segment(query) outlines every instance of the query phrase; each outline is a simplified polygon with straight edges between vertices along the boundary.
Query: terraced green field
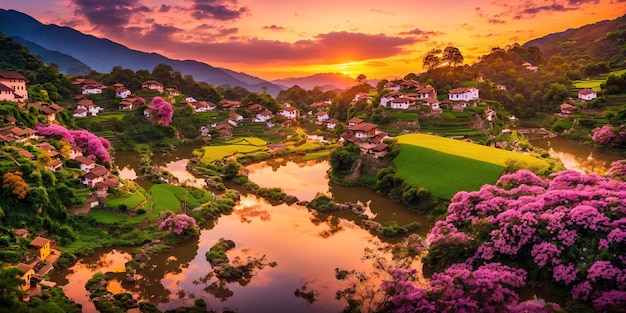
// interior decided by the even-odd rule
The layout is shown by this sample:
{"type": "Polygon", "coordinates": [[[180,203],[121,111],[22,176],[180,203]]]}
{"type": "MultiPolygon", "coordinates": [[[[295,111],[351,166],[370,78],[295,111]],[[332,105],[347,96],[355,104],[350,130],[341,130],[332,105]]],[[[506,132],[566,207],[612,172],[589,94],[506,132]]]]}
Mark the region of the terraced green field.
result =
{"type": "Polygon", "coordinates": [[[394,160],[397,168],[397,175],[410,185],[423,187],[429,190],[434,198],[449,199],[460,190],[471,191],[479,190],[483,184],[494,184],[504,171],[505,166],[479,161],[413,145],[403,144],[400,148],[400,152],[394,160]]]}
{"type": "Polygon", "coordinates": [[[207,164],[216,161],[221,160],[226,157],[239,153],[243,153],[244,154],[268,150],[267,142],[261,139],[252,137],[245,137],[241,138],[237,138],[227,141],[222,144],[202,147],[193,153],[200,156],[200,162],[207,164]]]}
{"type": "Polygon", "coordinates": [[[573,82],[574,87],[580,89],[589,88],[595,91],[601,91],[600,84],[605,82],[609,75],[613,75],[620,76],[626,73],[626,69],[622,69],[624,70],[613,71],[609,73],[594,77],[590,79],[584,80],[577,80],[573,82]]]}
{"type": "Polygon", "coordinates": [[[400,153],[394,160],[397,170],[397,175],[411,185],[425,187],[437,198],[450,198],[457,192],[462,190],[469,191],[479,190],[483,184],[494,184],[504,171],[506,167],[506,161],[512,159],[520,160],[531,166],[542,168],[550,166],[546,161],[522,154],[447,138],[424,134],[408,134],[397,137],[400,147],[400,153]]]}

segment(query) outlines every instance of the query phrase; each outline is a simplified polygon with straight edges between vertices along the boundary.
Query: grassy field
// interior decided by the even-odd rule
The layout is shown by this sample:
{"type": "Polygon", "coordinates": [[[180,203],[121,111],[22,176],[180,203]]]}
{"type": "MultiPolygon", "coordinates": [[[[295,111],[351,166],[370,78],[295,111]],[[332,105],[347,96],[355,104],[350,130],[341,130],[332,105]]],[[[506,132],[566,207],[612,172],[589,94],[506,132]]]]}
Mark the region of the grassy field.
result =
{"type": "Polygon", "coordinates": [[[506,161],[510,159],[515,159],[537,167],[547,167],[550,165],[544,160],[523,154],[496,148],[484,146],[462,141],[425,134],[408,134],[397,137],[399,143],[418,146],[446,153],[502,166],[506,166],[506,161]]]}
{"type": "MultiPolygon", "coordinates": [[[[213,199],[211,193],[201,189],[189,188],[185,196],[185,188],[180,186],[165,184],[157,184],[152,186],[149,192],[153,199],[145,202],[143,207],[149,211],[145,214],[131,216],[109,210],[102,210],[94,209],[88,214],[102,224],[127,224],[132,225],[140,223],[146,220],[154,220],[158,218],[162,212],[169,210],[175,213],[180,213],[182,209],[180,201],[187,200],[190,209],[198,207],[213,199]]],[[[142,193],[138,192],[135,194],[113,199],[107,201],[105,206],[116,209],[120,203],[125,203],[131,211],[142,203],[146,198],[142,193]]]]}
{"type": "Polygon", "coordinates": [[[426,148],[402,143],[398,156],[394,159],[397,169],[397,175],[410,185],[423,187],[429,190],[434,198],[449,199],[459,191],[475,191],[485,184],[494,184],[504,171],[505,167],[500,165],[479,161],[426,148]]]}
{"type": "Polygon", "coordinates": [[[252,137],[246,137],[242,138],[237,138],[227,141],[222,144],[203,147],[195,152],[193,153],[199,153],[201,163],[207,164],[216,161],[221,160],[226,157],[239,153],[248,153],[268,150],[267,144],[268,143],[261,139],[252,137]]]}
{"type": "Polygon", "coordinates": [[[412,112],[391,112],[386,115],[390,118],[393,119],[403,120],[412,121],[418,118],[418,113],[412,112]]]}
{"type": "Polygon", "coordinates": [[[609,75],[613,75],[620,76],[626,73],[626,69],[622,69],[624,70],[613,71],[607,74],[600,75],[586,80],[577,80],[573,82],[574,87],[580,89],[589,88],[595,91],[601,91],[600,84],[605,82],[609,75]]]}
{"type": "Polygon", "coordinates": [[[113,208],[118,208],[121,204],[125,204],[128,209],[133,209],[146,200],[145,196],[139,192],[137,192],[132,194],[130,193],[122,197],[110,199],[105,202],[106,207],[113,208]]]}
{"type": "Polygon", "coordinates": [[[506,161],[512,159],[520,160],[531,166],[546,169],[549,165],[546,161],[522,154],[504,150],[426,134],[408,134],[397,137],[400,147],[400,152],[394,161],[398,175],[411,185],[428,188],[434,197],[443,198],[450,198],[457,192],[461,190],[470,191],[477,190],[484,184],[494,184],[506,168],[506,161]]]}

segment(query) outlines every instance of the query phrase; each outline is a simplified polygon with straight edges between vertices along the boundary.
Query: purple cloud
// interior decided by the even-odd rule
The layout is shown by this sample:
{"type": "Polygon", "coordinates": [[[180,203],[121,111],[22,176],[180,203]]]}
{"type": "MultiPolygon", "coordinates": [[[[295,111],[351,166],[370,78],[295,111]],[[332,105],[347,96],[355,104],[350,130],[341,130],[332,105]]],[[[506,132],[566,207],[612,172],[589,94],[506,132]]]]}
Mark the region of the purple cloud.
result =
{"type": "Polygon", "coordinates": [[[500,19],[492,18],[490,19],[489,19],[486,21],[490,24],[506,24],[506,21],[500,19]]]}
{"type": "Polygon", "coordinates": [[[443,33],[436,31],[425,31],[418,28],[416,28],[414,29],[409,31],[401,32],[400,35],[409,35],[422,36],[439,35],[443,33]]]}
{"type": "Polygon", "coordinates": [[[151,9],[145,6],[140,4],[138,0],[112,0],[108,1],[88,0],[72,0],[72,4],[75,6],[74,13],[78,15],[82,15],[93,25],[97,28],[109,31],[117,31],[128,23],[133,14],[138,13],[146,13],[151,12],[151,9]]]}
{"type": "Polygon", "coordinates": [[[164,4],[162,4],[161,7],[160,7],[158,12],[162,13],[166,13],[170,11],[172,8],[172,6],[164,4]]]}
{"type": "Polygon", "coordinates": [[[192,11],[191,16],[197,19],[214,19],[224,21],[239,19],[245,13],[249,12],[248,8],[244,6],[238,7],[236,0],[192,0],[193,4],[191,7],[192,11]]]}
{"type": "Polygon", "coordinates": [[[553,3],[552,5],[546,6],[534,6],[528,7],[525,9],[517,13],[514,17],[516,19],[521,19],[525,16],[534,16],[534,15],[543,11],[552,12],[561,12],[574,10],[577,8],[569,8],[562,5],[561,4],[553,3]]]}
{"type": "Polygon", "coordinates": [[[269,26],[264,26],[263,29],[270,30],[284,30],[285,28],[281,26],[278,26],[273,24],[269,26]]]}

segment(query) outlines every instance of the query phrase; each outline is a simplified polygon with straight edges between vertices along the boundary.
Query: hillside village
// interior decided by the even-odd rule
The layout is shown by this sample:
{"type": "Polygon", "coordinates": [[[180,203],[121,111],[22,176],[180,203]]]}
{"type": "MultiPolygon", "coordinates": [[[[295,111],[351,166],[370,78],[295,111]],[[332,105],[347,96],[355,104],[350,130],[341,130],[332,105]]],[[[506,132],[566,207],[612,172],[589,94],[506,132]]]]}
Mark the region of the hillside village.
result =
{"type": "MultiPolygon", "coordinates": [[[[8,170],[3,182],[7,195],[26,202],[24,186],[26,179],[53,186],[53,181],[62,180],[67,186],[58,190],[71,196],[40,196],[60,207],[90,209],[105,206],[105,202],[115,195],[137,192],[118,176],[114,159],[103,158],[95,150],[126,149],[143,149],[142,166],[160,182],[175,182],[149,162],[153,151],[170,151],[183,142],[197,142],[210,145],[241,137],[260,137],[269,150],[262,152],[262,157],[304,152],[284,148],[287,142],[303,147],[314,142],[314,150],[357,146],[359,155],[378,161],[391,162],[388,158],[396,144],[394,137],[408,133],[426,133],[474,142],[504,149],[535,153],[518,138],[510,139],[511,129],[525,119],[540,117],[553,132],[589,139],[592,130],[620,118],[619,112],[605,118],[601,110],[622,107],[622,102],[606,104],[607,94],[588,88],[575,88],[563,91],[561,86],[548,86],[556,92],[540,105],[520,107],[514,102],[524,98],[528,91],[501,76],[497,78],[470,74],[462,68],[445,68],[455,79],[443,81],[447,75],[424,78],[411,73],[402,79],[380,81],[375,86],[355,81],[355,86],[339,92],[314,90],[306,91],[294,85],[274,98],[266,93],[252,93],[240,88],[215,88],[205,84],[175,81],[170,74],[169,83],[161,83],[156,75],[119,79],[111,74],[95,74],[90,77],[65,77],[69,92],[53,102],[54,94],[39,85],[34,89],[25,75],[17,71],[0,71],[0,97],[5,115],[0,116],[0,140],[8,170]],[[70,142],[61,133],[85,129],[83,140],[70,142]],[[164,101],[171,111],[167,122],[157,101],[164,101]],[[27,176],[34,166],[44,174],[27,176]],[[514,112],[528,115],[519,118],[514,112]]],[[[54,239],[72,240],[66,229],[41,222],[36,225],[22,225],[11,229],[14,241],[29,245],[29,252],[23,255],[13,255],[10,264],[24,273],[18,277],[26,283],[19,288],[31,297],[40,294],[42,289],[55,286],[44,277],[64,255],[54,239]]],[[[512,67],[530,78],[543,78],[544,65],[533,65],[529,62],[516,62],[512,67]]],[[[225,166],[228,157],[203,166],[211,173],[215,164],[225,166]]],[[[60,219],[67,218],[68,211],[55,212],[60,219]]],[[[121,211],[121,206],[110,210],[121,211]]],[[[40,195],[47,191],[39,188],[40,195]]],[[[434,70],[423,75],[433,75],[434,70]]]]}

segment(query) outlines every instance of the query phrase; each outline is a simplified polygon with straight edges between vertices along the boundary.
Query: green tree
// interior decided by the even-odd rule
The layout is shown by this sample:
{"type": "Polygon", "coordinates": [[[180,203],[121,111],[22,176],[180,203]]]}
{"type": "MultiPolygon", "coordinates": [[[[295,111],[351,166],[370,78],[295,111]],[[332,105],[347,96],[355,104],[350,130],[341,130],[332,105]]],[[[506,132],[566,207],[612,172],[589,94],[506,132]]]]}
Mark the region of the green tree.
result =
{"type": "Polygon", "coordinates": [[[464,58],[458,48],[453,46],[449,46],[444,49],[441,60],[449,65],[454,67],[462,64],[464,60],[464,58]]]}
{"type": "Polygon", "coordinates": [[[431,70],[441,65],[442,61],[439,55],[442,52],[441,49],[433,49],[427,53],[423,60],[423,67],[427,69],[427,70],[431,70]]]}
{"type": "Polygon", "coordinates": [[[352,169],[353,164],[356,162],[359,156],[360,150],[357,145],[350,144],[348,145],[337,149],[331,153],[330,158],[330,162],[332,171],[337,174],[344,174],[352,169]]]}

